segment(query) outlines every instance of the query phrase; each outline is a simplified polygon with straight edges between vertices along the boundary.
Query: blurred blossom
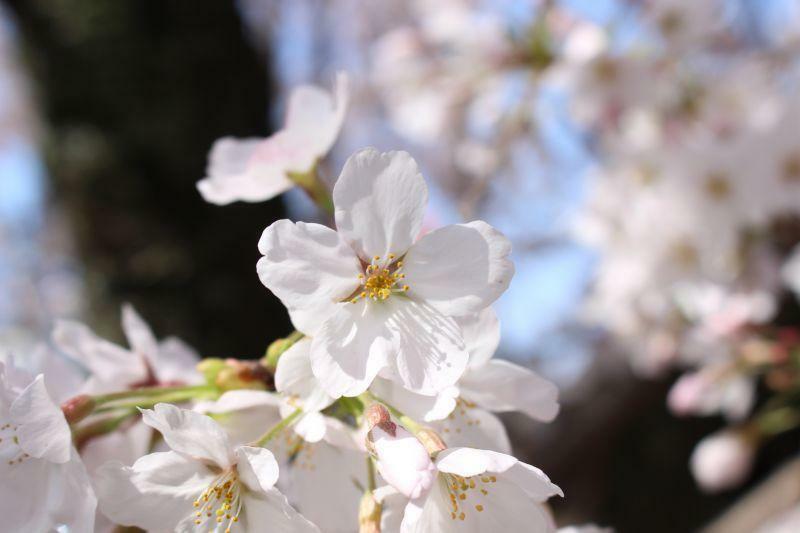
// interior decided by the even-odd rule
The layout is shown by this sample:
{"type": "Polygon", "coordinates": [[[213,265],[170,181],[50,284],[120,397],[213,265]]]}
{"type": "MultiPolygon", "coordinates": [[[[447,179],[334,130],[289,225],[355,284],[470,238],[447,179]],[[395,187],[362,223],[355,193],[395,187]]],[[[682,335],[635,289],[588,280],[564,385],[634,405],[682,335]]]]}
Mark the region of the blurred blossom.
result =
{"type": "Polygon", "coordinates": [[[700,487],[706,492],[717,492],[737,487],[746,479],[751,470],[755,452],[755,445],[745,433],[732,430],[728,430],[709,436],[700,441],[693,452],[690,462],[692,473],[700,487]]]}

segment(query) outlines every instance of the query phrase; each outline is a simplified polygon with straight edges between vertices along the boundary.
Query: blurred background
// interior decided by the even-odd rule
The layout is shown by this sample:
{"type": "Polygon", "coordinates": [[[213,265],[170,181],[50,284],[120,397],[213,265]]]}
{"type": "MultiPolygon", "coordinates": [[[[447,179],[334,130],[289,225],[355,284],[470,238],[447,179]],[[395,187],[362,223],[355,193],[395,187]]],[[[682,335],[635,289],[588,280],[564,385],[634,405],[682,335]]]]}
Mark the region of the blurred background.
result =
{"type": "Polygon", "coordinates": [[[297,190],[265,203],[220,207],[205,203],[196,189],[215,138],[265,136],[281,126],[287,95],[298,84],[313,83],[329,89],[338,70],[351,75],[350,107],[337,145],[322,167],[331,184],[349,153],[364,146],[411,151],[432,187],[429,226],[481,218],[501,229],[512,239],[517,275],[497,306],[504,331],[500,356],[530,365],[560,385],[563,412],[548,426],[514,416],[504,417],[518,456],[544,469],[567,495],[553,505],[559,524],[595,522],[623,532],[735,531],[799,531],[800,467],[795,461],[800,438],[800,254],[794,249],[800,240],[800,2],[793,0],[467,0],[361,2],[354,0],[248,0],[200,3],[187,0],[0,0],[0,346],[22,358],[61,316],[83,320],[107,337],[120,341],[119,305],[131,301],[160,336],[179,335],[205,356],[258,358],[271,340],[291,332],[286,312],[256,278],[257,241],[264,228],[279,217],[315,218],[314,206],[297,190]]]}

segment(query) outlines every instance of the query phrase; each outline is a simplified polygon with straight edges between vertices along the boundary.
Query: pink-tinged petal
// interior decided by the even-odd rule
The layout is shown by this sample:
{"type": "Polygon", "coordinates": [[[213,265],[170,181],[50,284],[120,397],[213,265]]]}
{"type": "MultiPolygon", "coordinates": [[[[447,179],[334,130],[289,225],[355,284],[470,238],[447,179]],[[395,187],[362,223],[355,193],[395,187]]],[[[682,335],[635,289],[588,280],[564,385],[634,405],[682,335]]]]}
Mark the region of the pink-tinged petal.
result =
{"type": "Polygon", "coordinates": [[[58,321],[53,333],[53,341],[62,351],[86,367],[92,375],[93,386],[91,392],[99,393],[117,390],[146,379],[147,373],[143,359],[120,347],[97,336],[85,325],[70,321],[58,321]]]}
{"type": "Polygon", "coordinates": [[[196,184],[198,190],[206,201],[218,205],[224,205],[237,201],[255,202],[268,200],[292,188],[295,184],[286,176],[286,150],[280,146],[290,143],[274,136],[268,139],[236,139],[228,137],[217,140],[212,148],[206,173],[207,177],[196,184]],[[257,148],[261,153],[257,155],[257,148]]]}
{"type": "Polygon", "coordinates": [[[351,248],[331,229],[318,224],[294,223],[287,220],[280,220],[267,227],[259,242],[259,250],[265,256],[258,261],[257,270],[262,283],[274,293],[288,309],[297,328],[308,334],[314,334],[328,316],[333,313],[340,302],[352,294],[360,284],[358,275],[361,271],[361,265],[351,248]]]}
{"type": "MultiPolygon", "coordinates": [[[[317,158],[321,158],[330,150],[339,134],[344,119],[349,97],[349,83],[346,74],[339,72],[336,78],[333,94],[319,87],[308,85],[298,87],[292,91],[289,101],[285,128],[303,139],[305,145],[317,158]]],[[[292,169],[303,172],[308,167],[292,169]]]]}
{"type": "Polygon", "coordinates": [[[460,383],[462,397],[492,411],[502,412],[507,411],[520,411],[534,419],[546,422],[552,421],[559,413],[558,389],[555,384],[543,378],[531,370],[504,360],[490,360],[484,366],[468,369],[460,383]]]}
{"type": "Polygon", "coordinates": [[[480,220],[471,223],[447,226],[427,234],[410,248],[404,260],[404,270],[410,290],[409,295],[424,300],[444,314],[450,316],[461,316],[479,312],[494,302],[507,288],[514,273],[513,263],[507,258],[512,249],[509,241],[498,231],[480,220]]]}
{"type": "Polygon", "coordinates": [[[337,229],[363,260],[369,261],[373,256],[379,256],[385,261],[388,254],[393,252],[398,258],[407,251],[420,231],[428,196],[427,187],[415,161],[407,152],[394,152],[382,153],[368,147],[356,153],[347,160],[333,191],[337,229]]]}
{"type": "Polygon", "coordinates": [[[133,526],[152,531],[173,531],[180,521],[188,516],[194,517],[193,503],[217,475],[202,463],[175,452],[160,452],[144,456],[129,467],[117,462],[109,462],[97,470],[95,481],[101,512],[120,525],[133,526]]]}
{"type": "Polygon", "coordinates": [[[400,296],[391,298],[385,302],[375,304],[385,306],[391,309],[391,314],[387,317],[386,326],[395,336],[398,351],[395,366],[397,376],[405,387],[415,393],[426,395],[436,395],[454,384],[464,372],[468,362],[468,355],[465,349],[459,326],[452,318],[445,316],[433,307],[424,303],[400,296]]]}
{"type": "Polygon", "coordinates": [[[212,462],[222,468],[226,468],[233,463],[233,454],[227,435],[217,423],[209,417],[193,411],[182,409],[171,404],[158,403],[153,410],[142,409],[142,420],[148,425],[161,432],[166,442],[172,450],[182,453],[200,460],[212,462]]]}
{"type": "Polygon", "coordinates": [[[494,356],[500,341],[500,324],[493,307],[488,307],[479,313],[458,317],[457,321],[461,328],[466,348],[470,356],[469,363],[470,368],[482,366],[494,356]]]}
{"type": "Polygon", "coordinates": [[[389,434],[377,425],[370,432],[377,460],[377,469],[385,481],[407,497],[412,499],[424,496],[430,489],[436,478],[436,469],[426,449],[418,439],[401,427],[397,426],[394,434],[389,434]]]}
{"type": "Polygon", "coordinates": [[[487,472],[504,473],[518,463],[517,459],[512,456],[492,451],[465,447],[459,448],[455,447],[444,450],[437,456],[436,465],[441,472],[449,473],[467,477],[475,476],[487,472]]]}
{"type": "Polygon", "coordinates": [[[133,352],[149,360],[151,360],[158,353],[158,342],[150,327],[148,325],[130,304],[125,304],[122,309],[122,327],[124,331],[130,347],[133,352]]]}
{"type": "Polygon", "coordinates": [[[272,452],[264,448],[257,448],[249,446],[239,446],[235,451],[237,466],[237,470],[243,482],[253,491],[267,491],[273,487],[277,481],[279,476],[279,469],[278,464],[272,452]]]}
{"type": "Polygon", "coordinates": [[[393,333],[387,329],[386,322],[389,317],[389,308],[381,302],[362,301],[356,304],[341,304],[337,311],[323,325],[312,341],[311,352],[311,363],[313,372],[323,389],[331,396],[335,398],[342,396],[356,396],[364,392],[379,373],[397,353],[393,333]]]}
{"type": "Polygon", "coordinates": [[[318,533],[320,529],[296,511],[289,503],[286,497],[273,487],[264,493],[248,492],[243,496],[243,512],[240,518],[241,526],[243,533],[262,533],[265,529],[265,523],[270,532],[281,533],[318,533]]]}
{"type": "Polygon", "coordinates": [[[53,402],[48,393],[42,375],[38,375],[34,381],[25,388],[17,399],[12,403],[9,414],[13,423],[17,426],[15,432],[20,448],[33,457],[56,463],[66,463],[70,458],[72,446],[71,435],[69,427],[60,408],[53,402]]]}

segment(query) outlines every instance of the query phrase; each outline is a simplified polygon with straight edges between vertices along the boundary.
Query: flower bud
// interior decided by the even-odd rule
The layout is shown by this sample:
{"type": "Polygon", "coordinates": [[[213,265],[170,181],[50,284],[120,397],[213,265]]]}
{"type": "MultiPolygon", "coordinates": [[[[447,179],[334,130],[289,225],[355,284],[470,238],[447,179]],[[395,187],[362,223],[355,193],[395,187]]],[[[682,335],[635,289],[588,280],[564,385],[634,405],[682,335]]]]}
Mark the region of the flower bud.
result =
{"type": "Polygon", "coordinates": [[[90,395],[82,394],[69,399],[63,403],[62,402],[61,408],[66,420],[70,424],[74,424],[81,421],[92,413],[95,407],[95,401],[90,395]]]}
{"type": "Polygon", "coordinates": [[[737,487],[746,479],[750,472],[755,454],[755,440],[743,430],[724,430],[702,439],[695,448],[690,459],[690,467],[693,475],[699,486],[706,492],[717,492],[737,487]]]}
{"type": "Polygon", "coordinates": [[[367,447],[377,458],[377,469],[387,483],[409,498],[416,498],[426,493],[434,482],[436,475],[436,469],[424,445],[415,437],[402,427],[391,421],[389,414],[385,407],[375,403],[366,412],[367,422],[372,426],[367,436],[367,447]]]}
{"type": "Polygon", "coordinates": [[[380,533],[381,529],[381,522],[382,508],[381,504],[377,502],[372,492],[368,491],[362,497],[359,506],[359,533],[380,533]]]}

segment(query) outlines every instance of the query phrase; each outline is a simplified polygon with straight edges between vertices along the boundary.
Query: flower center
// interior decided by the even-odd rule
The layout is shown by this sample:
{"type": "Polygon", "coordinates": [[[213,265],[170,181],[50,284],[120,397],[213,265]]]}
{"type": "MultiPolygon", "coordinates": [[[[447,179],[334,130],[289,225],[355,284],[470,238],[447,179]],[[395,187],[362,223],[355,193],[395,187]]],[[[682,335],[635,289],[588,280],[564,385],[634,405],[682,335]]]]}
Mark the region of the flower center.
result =
{"type": "Polygon", "coordinates": [[[240,496],[241,490],[239,480],[235,468],[231,468],[219,475],[201,494],[193,503],[194,511],[194,522],[197,529],[207,524],[213,531],[223,523],[228,522],[224,533],[230,533],[233,524],[238,522],[242,507],[240,496]]]}
{"type": "Polygon", "coordinates": [[[497,482],[496,476],[488,473],[479,476],[465,477],[453,474],[443,474],[444,482],[449,496],[451,509],[450,514],[452,520],[465,520],[469,512],[473,508],[478,512],[482,512],[488,503],[485,499],[488,497],[490,485],[497,482]]]}
{"type": "Polygon", "coordinates": [[[19,440],[16,434],[17,426],[11,423],[2,423],[0,426],[0,461],[5,461],[7,465],[12,466],[21,463],[31,456],[24,452],[19,445],[19,440]]]}
{"type": "Polygon", "coordinates": [[[356,303],[362,299],[368,298],[375,301],[388,299],[394,293],[404,293],[409,290],[409,286],[400,284],[406,275],[401,272],[403,265],[402,261],[395,261],[395,254],[388,254],[386,262],[382,264],[380,256],[374,256],[370,264],[366,266],[365,273],[359,274],[358,278],[361,285],[356,294],[350,298],[351,303],[356,303]]]}
{"type": "Polygon", "coordinates": [[[459,397],[456,401],[456,407],[442,423],[442,431],[445,435],[453,433],[458,434],[462,433],[462,430],[481,425],[480,419],[471,415],[473,414],[470,412],[478,406],[474,403],[459,397]]]}

